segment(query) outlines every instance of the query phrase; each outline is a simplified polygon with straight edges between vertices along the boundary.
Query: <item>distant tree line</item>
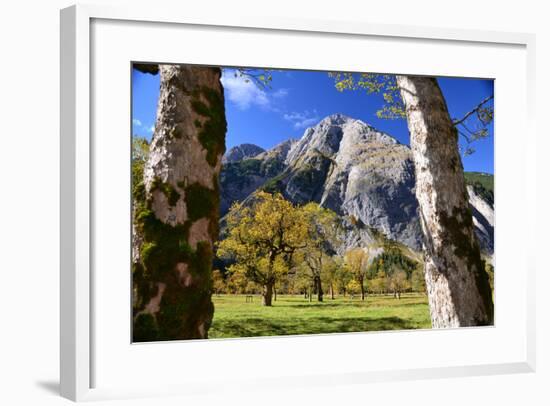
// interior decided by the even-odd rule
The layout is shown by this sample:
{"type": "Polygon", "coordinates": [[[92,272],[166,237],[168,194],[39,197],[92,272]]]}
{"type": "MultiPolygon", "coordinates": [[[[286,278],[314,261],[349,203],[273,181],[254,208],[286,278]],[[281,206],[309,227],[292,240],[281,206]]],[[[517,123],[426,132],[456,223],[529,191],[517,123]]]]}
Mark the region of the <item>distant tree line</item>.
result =
{"type": "Polygon", "coordinates": [[[213,270],[213,290],[215,294],[262,294],[264,305],[270,306],[278,294],[300,294],[310,301],[323,301],[327,293],[332,300],[337,295],[365,298],[369,294],[392,294],[399,299],[404,292],[425,292],[425,285],[421,263],[405,255],[396,244],[386,240],[380,246],[349,249],[339,256],[343,231],[337,214],[314,203],[299,206],[291,203],[278,193],[258,192],[251,203],[235,203],[231,208],[226,219],[227,230],[218,245],[218,269],[213,270]]]}

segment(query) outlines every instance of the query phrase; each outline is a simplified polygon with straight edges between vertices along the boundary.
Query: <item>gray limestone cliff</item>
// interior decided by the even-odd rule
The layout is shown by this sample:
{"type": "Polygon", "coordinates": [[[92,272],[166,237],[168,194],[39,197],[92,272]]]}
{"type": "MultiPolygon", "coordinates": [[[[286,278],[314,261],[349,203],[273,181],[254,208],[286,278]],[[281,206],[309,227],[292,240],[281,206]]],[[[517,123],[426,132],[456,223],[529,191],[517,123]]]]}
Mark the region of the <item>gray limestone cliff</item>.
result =
{"type": "MultiPolygon", "coordinates": [[[[232,202],[244,200],[256,190],[279,191],[288,199],[297,204],[314,201],[340,215],[346,230],[344,248],[370,245],[375,239],[375,235],[383,235],[389,239],[397,241],[417,251],[422,247],[422,235],[415,192],[415,176],[411,150],[392,137],[359,120],[339,114],[334,114],[322,120],[315,126],[307,129],[299,140],[290,140],[271,149],[241,160],[224,163],[220,177],[221,203],[222,216],[228,211],[232,202]]],[[[468,187],[477,236],[485,252],[493,254],[493,206],[475,193],[474,188],[468,187]]]]}

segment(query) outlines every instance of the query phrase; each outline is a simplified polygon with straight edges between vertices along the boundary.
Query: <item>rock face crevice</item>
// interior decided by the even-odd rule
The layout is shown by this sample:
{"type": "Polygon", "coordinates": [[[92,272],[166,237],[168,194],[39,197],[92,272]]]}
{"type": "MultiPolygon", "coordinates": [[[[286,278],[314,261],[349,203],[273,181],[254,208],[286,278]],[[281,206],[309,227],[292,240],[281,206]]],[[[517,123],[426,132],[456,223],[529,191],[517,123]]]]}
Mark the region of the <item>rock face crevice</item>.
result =
{"type": "Polygon", "coordinates": [[[225,149],[225,136],[226,128],[223,93],[220,81],[221,69],[190,66],[159,65],[161,81],[156,123],[148,159],[144,168],[144,197],[142,201],[134,201],[133,280],[134,326],[133,341],[143,341],[206,338],[213,314],[213,305],[211,299],[211,271],[213,256],[213,243],[218,239],[219,207],[219,175],[222,155],[225,149]]]}

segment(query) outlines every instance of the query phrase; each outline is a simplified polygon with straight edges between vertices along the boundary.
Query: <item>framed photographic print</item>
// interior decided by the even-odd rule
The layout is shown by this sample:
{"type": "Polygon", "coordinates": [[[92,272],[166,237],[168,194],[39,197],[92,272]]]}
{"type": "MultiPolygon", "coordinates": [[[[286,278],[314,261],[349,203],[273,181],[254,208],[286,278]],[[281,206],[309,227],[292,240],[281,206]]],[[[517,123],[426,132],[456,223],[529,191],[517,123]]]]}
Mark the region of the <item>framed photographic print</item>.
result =
{"type": "Polygon", "coordinates": [[[174,393],[197,393],[213,386],[266,387],[276,384],[300,385],[531,371],[534,367],[534,315],[533,254],[528,251],[536,212],[533,194],[518,193],[518,185],[529,187],[536,139],[532,127],[533,39],[531,35],[299,20],[234,21],[154,14],[152,10],[74,6],[62,11],[62,115],[61,394],[75,400],[174,393]],[[514,214],[518,204],[527,209],[521,223],[514,214]],[[299,357],[300,369],[287,366],[299,357]]]}

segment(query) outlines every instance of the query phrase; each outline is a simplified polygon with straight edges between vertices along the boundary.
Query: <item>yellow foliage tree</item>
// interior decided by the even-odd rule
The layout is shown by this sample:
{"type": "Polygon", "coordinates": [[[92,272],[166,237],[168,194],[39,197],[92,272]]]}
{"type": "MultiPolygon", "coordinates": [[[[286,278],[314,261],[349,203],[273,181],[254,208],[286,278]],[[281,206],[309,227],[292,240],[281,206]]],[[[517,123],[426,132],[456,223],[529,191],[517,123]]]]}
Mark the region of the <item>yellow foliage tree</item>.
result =
{"type": "Polygon", "coordinates": [[[351,279],[347,285],[347,289],[353,300],[353,296],[361,290],[361,287],[358,281],[354,279],[351,279]]]}
{"type": "Polygon", "coordinates": [[[383,271],[378,271],[378,272],[375,278],[370,281],[370,291],[374,293],[378,293],[380,294],[386,291],[387,289],[387,285],[388,283],[386,275],[383,271]]]}
{"type": "MultiPolygon", "coordinates": [[[[344,259],[346,265],[353,276],[354,280],[359,284],[361,293],[361,300],[365,300],[365,291],[364,282],[368,264],[369,258],[368,253],[364,249],[360,248],[356,248],[350,250],[346,252],[344,259]]],[[[348,288],[349,291],[349,285],[348,288]]]]}
{"type": "MultiPolygon", "coordinates": [[[[323,301],[322,274],[329,269],[330,255],[330,251],[335,249],[339,241],[339,230],[336,213],[328,209],[323,208],[316,203],[311,202],[307,204],[302,208],[307,224],[307,237],[305,246],[302,250],[304,263],[307,268],[314,290],[317,294],[318,301],[323,301]]],[[[330,296],[334,297],[332,291],[330,296]]]]}
{"type": "Polygon", "coordinates": [[[401,293],[411,288],[410,283],[407,278],[407,274],[401,270],[396,270],[392,275],[389,280],[389,288],[394,294],[394,298],[401,299],[401,293]]]}
{"type": "Polygon", "coordinates": [[[324,262],[322,272],[322,278],[324,285],[328,286],[330,298],[333,300],[335,299],[335,286],[338,280],[338,274],[339,270],[342,265],[342,258],[336,255],[335,256],[328,258],[328,260],[324,262]]]}
{"type": "Polygon", "coordinates": [[[214,293],[217,295],[224,292],[226,288],[226,285],[222,274],[219,269],[218,271],[217,269],[213,271],[212,276],[213,285],[212,285],[214,293]]]}
{"type": "Polygon", "coordinates": [[[246,206],[241,203],[237,203],[232,206],[227,216],[227,237],[218,244],[218,256],[235,262],[227,269],[232,273],[239,273],[244,275],[250,280],[262,286],[262,304],[266,306],[272,306],[273,288],[276,280],[287,273],[293,261],[293,256],[297,250],[304,248],[308,229],[307,221],[302,210],[283,198],[281,194],[271,194],[264,192],[259,192],[254,195],[252,203],[246,206]]]}

